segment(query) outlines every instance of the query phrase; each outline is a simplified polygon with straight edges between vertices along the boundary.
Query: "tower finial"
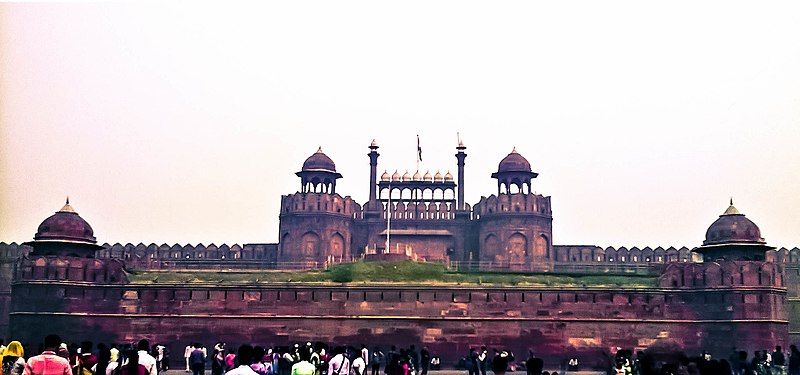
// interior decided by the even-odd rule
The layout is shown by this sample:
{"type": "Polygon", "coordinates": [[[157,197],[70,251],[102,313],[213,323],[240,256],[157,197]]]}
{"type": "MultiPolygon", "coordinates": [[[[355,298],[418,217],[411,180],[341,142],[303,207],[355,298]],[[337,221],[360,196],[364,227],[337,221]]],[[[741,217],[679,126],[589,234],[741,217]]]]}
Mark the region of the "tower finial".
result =
{"type": "Polygon", "coordinates": [[[730,205],[733,206],[733,201],[731,196],[730,201],[730,205]]]}
{"type": "Polygon", "coordinates": [[[70,197],[66,196],[66,200],[65,204],[69,205],[69,198],[70,197]]]}

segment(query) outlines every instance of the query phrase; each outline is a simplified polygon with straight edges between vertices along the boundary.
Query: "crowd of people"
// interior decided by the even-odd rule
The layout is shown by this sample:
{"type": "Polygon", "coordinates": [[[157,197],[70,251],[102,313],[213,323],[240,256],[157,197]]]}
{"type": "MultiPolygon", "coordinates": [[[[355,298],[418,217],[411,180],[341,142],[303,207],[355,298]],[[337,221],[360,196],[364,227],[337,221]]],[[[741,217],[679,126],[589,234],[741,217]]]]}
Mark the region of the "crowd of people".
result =
{"type": "Polygon", "coordinates": [[[776,346],[774,351],[763,350],[754,352],[750,359],[746,351],[733,350],[728,358],[713,359],[710,353],[704,352],[698,357],[688,357],[679,352],[671,351],[660,351],[638,352],[634,355],[631,350],[619,350],[614,358],[614,365],[609,374],[616,375],[757,375],[800,375],[800,352],[795,345],[791,345],[789,354],[785,352],[781,346],[776,346]]]}
{"type": "MultiPolygon", "coordinates": [[[[426,347],[419,350],[413,345],[407,348],[392,346],[385,352],[379,347],[334,346],[322,343],[299,343],[292,346],[267,347],[247,344],[234,348],[218,341],[210,351],[198,343],[188,345],[184,350],[185,371],[198,375],[204,375],[209,366],[212,375],[425,375],[432,369],[439,369],[440,359],[426,347]]],[[[0,342],[1,375],[156,375],[169,369],[170,354],[165,345],[152,345],[144,339],[133,345],[97,344],[87,341],[71,346],[63,342],[59,336],[48,335],[35,356],[26,356],[26,349],[18,340],[5,344],[0,342]]],[[[634,353],[629,350],[618,350],[614,356],[609,358],[608,375],[800,375],[800,351],[792,344],[787,354],[780,345],[773,351],[756,351],[750,358],[747,352],[734,350],[728,358],[713,358],[705,351],[700,357],[688,357],[675,350],[646,351],[634,353]]],[[[544,371],[545,361],[530,351],[527,360],[516,362],[512,351],[495,349],[490,352],[485,346],[478,350],[471,348],[457,366],[465,369],[468,375],[500,375],[523,368],[527,375],[560,375],[544,371]]],[[[578,357],[571,357],[564,361],[562,370],[575,371],[579,369],[578,357]]]]}
{"type": "MultiPolygon", "coordinates": [[[[351,346],[332,346],[322,343],[313,344],[309,342],[292,346],[270,347],[242,345],[237,348],[229,348],[224,342],[218,342],[211,351],[198,343],[187,345],[184,354],[186,370],[194,375],[204,375],[209,364],[212,375],[427,375],[429,369],[438,367],[439,360],[431,355],[427,347],[417,350],[414,345],[399,349],[393,345],[385,354],[379,346],[371,349],[362,344],[359,349],[351,346]]],[[[2,368],[0,375],[156,375],[169,369],[170,354],[166,346],[158,344],[151,346],[148,340],[142,339],[135,345],[97,344],[87,341],[71,346],[65,343],[56,335],[48,335],[34,356],[26,356],[23,344],[18,341],[11,341],[7,346],[0,342],[0,361],[2,368]]]]}
{"type": "Polygon", "coordinates": [[[167,365],[168,361],[166,347],[162,345],[151,346],[147,340],[140,340],[136,346],[129,344],[119,348],[114,344],[108,346],[104,344],[99,344],[95,347],[92,342],[85,341],[78,345],[68,346],[58,335],[47,335],[38,351],[38,355],[26,356],[25,349],[19,341],[11,341],[7,346],[0,342],[0,363],[2,363],[2,375],[158,375],[159,371],[164,371],[168,369],[167,365]]]}
{"type": "Polygon", "coordinates": [[[244,345],[230,349],[225,342],[217,342],[211,351],[198,343],[187,346],[184,353],[186,364],[186,372],[191,372],[195,375],[203,375],[209,361],[211,366],[211,375],[377,375],[383,373],[390,375],[426,375],[431,367],[439,365],[438,358],[433,358],[427,346],[418,351],[413,344],[408,349],[399,349],[393,345],[385,354],[379,346],[371,349],[362,344],[358,349],[352,346],[332,346],[322,343],[295,344],[290,347],[284,346],[269,348],[260,346],[244,345]]]}

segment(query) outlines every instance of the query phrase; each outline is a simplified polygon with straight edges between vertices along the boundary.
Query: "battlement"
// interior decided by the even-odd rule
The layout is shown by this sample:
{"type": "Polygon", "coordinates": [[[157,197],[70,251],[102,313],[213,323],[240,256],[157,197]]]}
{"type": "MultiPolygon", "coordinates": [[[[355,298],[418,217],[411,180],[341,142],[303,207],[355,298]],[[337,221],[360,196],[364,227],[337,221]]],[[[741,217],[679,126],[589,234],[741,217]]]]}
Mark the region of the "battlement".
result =
{"type": "Polygon", "coordinates": [[[128,279],[121,261],[110,259],[96,259],[50,256],[40,256],[42,257],[25,258],[21,261],[16,272],[16,282],[38,280],[85,282],[104,284],[128,284],[128,279]]]}
{"type": "Polygon", "coordinates": [[[536,194],[520,193],[506,194],[505,193],[498,195],[492,195],[488,197],[482,197],[479,203],[474,206],[473,213],[474,218],[478,219],[483,216],[488,215],[512,213],[521,213],[534,214],[542,216],[552,216],[550,197],[536,194]]]}
{"type": "Polygon", "coordinates": [[[4,263],[9,262],[14,263],[19,259],[23,257],[32,251],[32,247],[26,245],[18,244],[15,242],[10,243],[0,242],[0,263],[4,263]]]}
{"type": "Polygon", "coordinates": [[[612,247],[607,247],[604,249],[598,246],[586,245],[581,246],[569,245],[554,245],[555,258],[554,261],[561,263],[583,264],[592,263],[606,263],[610,264],[621,263],[652,263],[665,264],[675,262],[702,262],[702,257],[692,251],[686,247],[677,248],[673,247],[664,248],[659,246],[655,248],[647,247],[642,248],[636,247],[627,248],[623,246],[618,248],[612,247]]]}
{"type": "Polygon", "coordinates": [[[331,214],[351,217],[355,217],[357,213],[361,212],[361,206],[349,196],[343,197],[338,194],[316,193],[298,193],[282,196],[281,201],[280,215],[300,213],[327,213],[331,214]]]}
{"type": "Polygon", "coordinates": [[[715,262],[703,263],[673,263],[667,266],[665,270],[659,278],[659,286],[666,288],[680,289],[689,288],[743,287],[764,287],[785,288],[783,269],[782,265],[766,262],[742,261],[727,261],[720,264],[715,262]]]}

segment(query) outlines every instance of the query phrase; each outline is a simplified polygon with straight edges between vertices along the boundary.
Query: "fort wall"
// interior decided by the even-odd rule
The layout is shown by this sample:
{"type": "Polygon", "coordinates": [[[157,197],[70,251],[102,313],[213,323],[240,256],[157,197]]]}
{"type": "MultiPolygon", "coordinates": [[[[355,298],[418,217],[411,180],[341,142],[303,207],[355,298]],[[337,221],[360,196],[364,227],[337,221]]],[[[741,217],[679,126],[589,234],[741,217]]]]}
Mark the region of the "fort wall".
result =
{"type": "Polygon", "coordinates": [[[447,363],[454,363],[471,346],[483,344],[507,348],[523,354],[530,346],[542,355],[556,355],[576,351],[593,358],[611,347],[642,348],[657,342],[669,341],[689,351],[711,350],[722,355],[733,345],[748,350],[784,343],[787,323],[784,309],[785,289],[769,286],[740,288],[720,287],[680,290],[657,288],[621,291],[617,288],[520,288],[436,286],[304,286],[282,285],[227,286],[213,285],[97,285],[74,281],[60,283],[25,281],[15,284],[11,318],[12,336],[35,343],[46,333],[55,332],[74,340],[88,339],[124,342],[144,337],[170,345],[175,354],[189,341],[200,341],[210,346],[213,340],[222,339],[232,344],[250,342],[278,345],[304,341],[333,341],[352,344],[367,343],[385,346],[393,344],[426,344],[447,363]]]}

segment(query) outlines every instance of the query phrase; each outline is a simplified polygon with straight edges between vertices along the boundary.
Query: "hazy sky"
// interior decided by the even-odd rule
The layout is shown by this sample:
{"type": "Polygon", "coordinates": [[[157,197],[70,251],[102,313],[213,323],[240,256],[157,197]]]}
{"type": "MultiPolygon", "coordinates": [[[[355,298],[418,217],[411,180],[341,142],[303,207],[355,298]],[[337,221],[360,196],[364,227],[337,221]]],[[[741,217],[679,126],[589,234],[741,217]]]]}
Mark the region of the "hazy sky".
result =
{"type": "Polygon", "coordinates": [[[379,172],[415,169],[416,133],[421,137],[424,170],[455,171],[456,131],[467,147],[466,200],[471,204],[497,191],[490,174],[515,145],[539,174],[533,190],[552,197],[554,244],[594,244],[602,246],[698,246],[707,228],[726,208],[731,195],[737,208],[758,224],[769,245],[800,247],[800,2],[683,1],[652,2],[638,1],[478,2],[459,1],[206,3],[184,2],[132,4],[0,4],[0,242],[31,240],[39,223],[61,207],[66,195],[102,242],[222,244],[277,241],[280,196],[298,191],[300,183],[294,173],[320,145],[344,176],[336,190],[362,203],[368,198],[368,145],[374,137],[380,147],[379,172]]]}

